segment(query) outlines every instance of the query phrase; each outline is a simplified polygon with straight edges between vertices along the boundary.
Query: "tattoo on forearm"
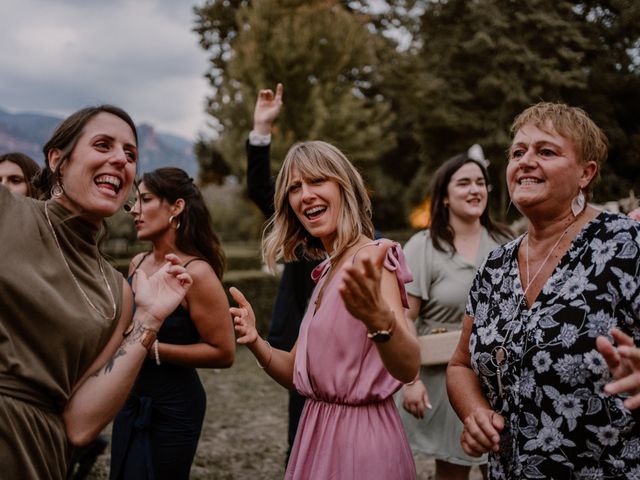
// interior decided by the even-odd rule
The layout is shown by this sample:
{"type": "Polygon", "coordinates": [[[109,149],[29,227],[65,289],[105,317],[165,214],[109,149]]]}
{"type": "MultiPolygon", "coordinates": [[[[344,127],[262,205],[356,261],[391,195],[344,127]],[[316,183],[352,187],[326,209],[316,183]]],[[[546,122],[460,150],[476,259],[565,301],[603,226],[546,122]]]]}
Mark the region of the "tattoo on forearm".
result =
{"type": "Polygon", "coordinates": [[[117,358],[127,355],[127,347],[132,344],[139,342],[144,332],[145,328],[141,323],[135,321],[131,332],[126,336],[124,338],[119,348],[110,360],[105,364],[103,368],[96,371],[92,376],[96,377],[100,375],[101,372],[105,374],[110,373],[113,369],[117,358]]]}

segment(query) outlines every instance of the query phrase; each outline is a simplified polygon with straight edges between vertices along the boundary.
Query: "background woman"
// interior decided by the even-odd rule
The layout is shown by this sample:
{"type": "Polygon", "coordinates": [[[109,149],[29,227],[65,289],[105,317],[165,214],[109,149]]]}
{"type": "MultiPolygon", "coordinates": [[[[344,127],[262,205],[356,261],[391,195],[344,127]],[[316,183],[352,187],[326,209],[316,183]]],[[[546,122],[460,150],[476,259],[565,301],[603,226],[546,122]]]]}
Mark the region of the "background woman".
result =
{"type": "MultiPolygon", "coordinates": [[[[509,230],[491,220],[487,206],[489,180],[485,165],[462,154],[448,160],[438,168],[434,175],[431,191],[431,227],[413,236],[403,248],[414,280],[407,284],[409,307],[407,314],[409,320],[415,323],[418,335],[425,335],[437,332],[460,330],[469,289],[478,268],[488,253],[508,238],[509,230]]],[[[398,399],[408,414],[401,410],[401,416],[413,451],[434,457],[436,462],[435,479],[467,479],[471,466],[486,463],[486,457],[471,457],[463,451],[459,441],[463,426],[450,405],[446,390],[446,364],[420,368],[420,376],[415,382],[405,385],[398,399]]]]}
{"type": "Polygon", "coordinates": [[[38,479],[64,479],[71,447],[89,443],[115,415],[125,400],[157,331],[165,317],[179,303],[190,283],[190,277],[172,255],[154,276],[137,275],[134,284],[138,306],[132,321],[132,293],[125,280],[100,255],[95,242],[103,220],[121,209],[132,186],[137,160],[137,139],[135,127],[129,116],[119,108],[106,105],[79,110],[61,123],[43,149],[47,164],[37,177],[37,184],[49,199],[43,202],[11,193],[0,185],[0,242],[5,260],[0,271],[0,407],[0,470],[5,478],[38,479]]]}
{"type": "Polygon", "coordinates": [[[258,336],[251,306],[237,289],[230,290],[239,307],[231,309],[240,343],[248,346],[263,369],[284,387],[296,389],[307,398],[288,464],[285,479],[339,478],[362,479],[415,479],[415,469],[410,450],[392,396],[403,382],[408,382],[417,375],[419,363],[418,344],[404,317],[403,305],[406,301],[404,284],[410,277],[398,244],[386,241],[373,242],[370,201],[360,175],[338,149],[326,143],[317,141],[295,144],[289,151],[276,181],[275,210],[271,230],[264,240],[263,250],[266,263],[273,268],[277,259],[296,260],[297,247],[302,246],[305,255],[311,258],[328,257],[312,272],[317,284],[302,323],[298,340],[291,352],[275,349],[258,336]]]}
{"type": "Polygon", "coordinates": [[[600,212],[585,203],[600,165],[607,155],[607,137],[582,110],[561,104],[541,103],[528,108],[515,119],[506,177],[512,201],[530,222],[526,233],[491,253],[475,279],[469,297],[461,341],[449,365],[447,382],[453,407],[464,422],[462,446],[471,456],[489,452],[489,473],[491,478],[632,478],[640,475],[640,456],[628,447],[640,444],[638,424],[618,395],[606,396],[602,389],[610,378],[607,366],[597,349],[596,338],[615,327],[640,340],[640,286],[635,280],[640,270],[640,226],[625,215],[600,212]]]}
{"type": "Polygon", "coordinates": [[[234,337],[228,302],[221,284],[224,265],[224,256],[219,240],[212,227],[211,219],[200,192],[186,172],[177,168],[160,168],[142,176],[132,214],[134,218],[138,239],[152,242],[152,251],[135,256],[129,267],[129,279],[139,270],[150,276],[160,268],[167,253],[174,253],[192,277],[193,284],[183,301],[166,319],[139,375],[130,397],[113,424],[111,467],[111,479],[188,479],[204,419],[206,399],[196,368],[229,368],[234,361],[235,351],[234,337]]]}
{"type": "Polygon", "coordinates": [[[10,191],[34,198],[38,197],[38,193],[32,185],[31,181],[40,168],[36,162],[26,155],[18,152],[10,152],[0,156],[0,184],[5,185],[10,191]]]}

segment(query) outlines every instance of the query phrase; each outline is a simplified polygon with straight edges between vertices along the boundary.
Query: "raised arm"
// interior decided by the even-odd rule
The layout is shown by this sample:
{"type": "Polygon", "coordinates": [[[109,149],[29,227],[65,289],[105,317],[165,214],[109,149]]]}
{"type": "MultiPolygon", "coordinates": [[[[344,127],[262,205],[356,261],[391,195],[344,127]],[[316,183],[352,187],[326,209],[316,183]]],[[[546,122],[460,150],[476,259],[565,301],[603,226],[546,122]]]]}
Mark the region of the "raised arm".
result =
{"type": "Polygon", "coordinates": [[[230,308],[230,312],[234,320],[235,329],[238,335],[237,342],[247,346],[256,358],[259,366],[271,377],[284,387],[291,390],[295,388],[293,384],[293,372],[296,346],[289,352],[274,348],[257,334],[255,315],[250,304],[237,288],[232,287],[228,290],[239,306],[230,308]]]}
{"type": "Polygon", "coordinates": [[[384,268],[383,264],[390,246],[388,242],[382,242],[379,247],[372,246],[364,248],[358,255],[352,266],[346,268],[340,292],[348,311],[363,322],[370,333],[391,329],[392,334],[388,341],[381,343],[377,341],[376,346],[385,367],[393,377],[405,383],[413,381],[419,373],[420,357],[419,347],[416,337],[407,324],[397,281],[395,274],[384,268]]]}
{"type": "Polygon", "coordinates": [[[610,395],[623,393],[627,393],[632,396],[624,400],[625,407],[629,409],[637,409],[640,405],[640,349],[635,346],[632,338],[618,329],[614,328],[611,333],[618,347],[615,347],[606,337],[601,336],[596,339],[596,346],[604,358],[615,380],[604,387],[605,392],[610,395]]]}
{"type": "Polygon", "coordinates": [[[141,366],[148,352],[148,340],[153,340],[164,319],[180,302],[191,284],[191,278],[184,268],[178,265],[180,261],[176,255],[168,255],[166,264],[149,278],[141,271],[136,274],[134,281],[137,302],[135,315],[131,321],[133,298],[131,290],[126,282],[123,289],[122,313],[113,334],[105,347],[75,387],[63,413],[63,417],[68,438],[73,446],[87,445],[113,419],[124,403],[132,387],[141,366]],[[133,321],[133,328],[127,336],[123,335],[133,321]]]}
{"type": "Polygon", "coordinates": [[[464,428],[461,440],[462,449],[468,454],[474,456],[479,456],[489,451],[498,451],[500,444],[500,433],[504,427],[504,419],[492,409],[481,389],[479,379],[471,367],[470,360],[470,353],[468,347],[473,321],[472,317],[465,315],[460,340],[447,368],[447,387],[450,403],[464,424],[464,428]]]}
{"type": "Polygon", "coordinates": [[[261,210],[266,217],[270,217],[274,211],[273,200],[275,189],[270,170],[270,136],[273,123],[279,114],[282,104],[283,85],[278,83],[275,94],[271,89],[260,90],[254,111],[254,124],[247,143],[247,157],[248,161],[247,178],[248,195],[261,210]]]}

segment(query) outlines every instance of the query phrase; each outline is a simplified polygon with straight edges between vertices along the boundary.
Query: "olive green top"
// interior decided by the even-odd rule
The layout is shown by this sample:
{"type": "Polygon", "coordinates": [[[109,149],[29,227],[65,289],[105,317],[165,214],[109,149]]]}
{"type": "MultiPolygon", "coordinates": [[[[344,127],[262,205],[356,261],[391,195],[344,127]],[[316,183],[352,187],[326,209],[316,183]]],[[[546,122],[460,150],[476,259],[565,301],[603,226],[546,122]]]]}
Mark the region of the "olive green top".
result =
{"type": "Polygon", "coordinates": [[[74,386],[109,340],[120,316],[123,277],[102,258],[103,268],[115,299],[116,309],[114,320],[112,301],[101,274],[96,240],[98,229],[78,218],[54,201],[48,203],[49,216],[55,229],[62,253],[55,242],[51,228],[46,218],[44,202],[12,194],[5,187],[0,187],[0,410],[0,471],[3,478],[39,479],[47,478],[64,479],[69,452],[61,414],[74,386]],[[69,268],[88,297],[102,315],[89,306],[75,282],[69,268]],[[63,253],[69,266],[63,260],[63,253]]]}

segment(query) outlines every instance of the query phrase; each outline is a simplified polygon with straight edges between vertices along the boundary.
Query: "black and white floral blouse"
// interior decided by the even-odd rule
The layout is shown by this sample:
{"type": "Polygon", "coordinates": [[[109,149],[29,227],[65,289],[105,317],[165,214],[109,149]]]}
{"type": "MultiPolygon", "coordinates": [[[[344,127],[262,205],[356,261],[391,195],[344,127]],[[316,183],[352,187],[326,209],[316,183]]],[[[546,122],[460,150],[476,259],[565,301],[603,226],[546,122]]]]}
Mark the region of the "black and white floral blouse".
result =
{"type": "Polygon", "coordinates": [[[601,389],[610,378],[606,364],[594,345],[596,336],[608,334],[614,325],[640,341],[640,224],[622,215],[602,212],[581,231],[550,277],[530,309],[522,299],[523,293],[518,271],[517,252],[522,236],[493,251],[478,272],[470,293],[467,312],[474,320],[470,342],[471,364],[492,407],[506,418],[506,425],[501,437],[501,451],[490,455],[489,476],[493,479],[550,478],[561,479],[640,479],[640,416],[627,410],[622,404],[623,396],[607,396],[601,389]],[[507,353],[501,367],[502,399],[499,394],[496,352],[501,345],[507,353]]]}

